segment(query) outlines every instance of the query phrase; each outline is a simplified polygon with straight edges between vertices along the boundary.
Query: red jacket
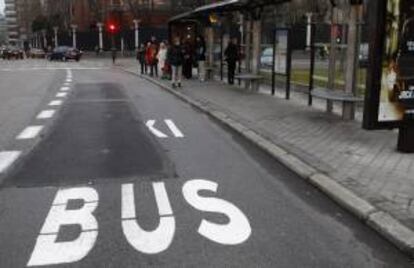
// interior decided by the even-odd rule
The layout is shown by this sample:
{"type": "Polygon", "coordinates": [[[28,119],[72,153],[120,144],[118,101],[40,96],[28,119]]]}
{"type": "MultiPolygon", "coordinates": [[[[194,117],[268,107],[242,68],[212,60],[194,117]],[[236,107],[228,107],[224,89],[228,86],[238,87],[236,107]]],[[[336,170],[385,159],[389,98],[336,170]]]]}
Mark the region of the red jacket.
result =
{"type": "Polygon", "coordinates": [[[148,65],[152,65],[156,63],[157,57],[156,59],[157,53],[157,48],[155,44],[153,44],[148,47],[147,47],[145,56],[146,62],[148,65]]]}

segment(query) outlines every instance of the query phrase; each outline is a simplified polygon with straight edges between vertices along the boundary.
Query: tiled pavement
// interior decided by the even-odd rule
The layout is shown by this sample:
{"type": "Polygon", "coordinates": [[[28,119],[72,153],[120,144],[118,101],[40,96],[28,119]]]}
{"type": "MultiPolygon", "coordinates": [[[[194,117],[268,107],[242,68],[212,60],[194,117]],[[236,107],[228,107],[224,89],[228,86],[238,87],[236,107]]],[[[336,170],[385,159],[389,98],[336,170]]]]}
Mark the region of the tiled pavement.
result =
{"type": "MultiPolygon", "coordinates": [[[[306,161],[310,164],[334,178],[341,184],[372,203],[379,208],[388,212],[400,220],[407,226],[414,229],[414,155],[396,152],[397,132],[393,131],[366,131],[362,129],[360,122],[343,122],[338,115],[330,115],[319,109],[324,106],[317,102],[316,107],[311,108],[304,105],[305,96],[298,94],[293,94],[293,100],[287,101],[278,96],[274,97],[258,93],[250,93],[241,88],[233,87],[217,82],[207,82],[203,83],[193,80],[184,82],[184,88],[179,90],[190,97],[225,113],[235,119],[256,130],[270,140],[306,161]]],[[[137,70],[136,62],[130,60],[122,60],[119,65],[126,69],[133,71],[137,70]]]]}

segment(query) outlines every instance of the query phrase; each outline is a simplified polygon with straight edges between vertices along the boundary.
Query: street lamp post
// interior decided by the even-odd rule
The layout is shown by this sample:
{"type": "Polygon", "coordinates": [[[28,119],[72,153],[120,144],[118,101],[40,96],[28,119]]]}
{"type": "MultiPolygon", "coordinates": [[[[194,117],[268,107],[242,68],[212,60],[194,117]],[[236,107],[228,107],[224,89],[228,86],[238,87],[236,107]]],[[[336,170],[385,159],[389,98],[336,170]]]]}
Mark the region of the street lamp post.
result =
{"type": "Polygon", "coordinates": [[[307,20],[307,30],[306,41],[306,45],[307,49],[310,49],[311,45],[311,41],[312,27],[312,18],[313,14],[312,13],[308,13],[306,14],[307,20]]]}
{"type": "Polygon", "coordinates": [[[72,31],[73,47],[76,48],[77,48],[77,28],[78,26],[73,24],[71,25],[72,31]]]}
{"type": "Polygon", "coordinates": [[[100,52],[103,51],[103,28],[104,24],[102,23],[97,23],[97,25],[99,33],[99,50],[100,52]]]}
{"type": "Polygon", "coordinates": [[[139,26],[140,20],[135,19],[133,20],[135,32],[135,48],[138,49],[139,45],[139,26]]]}
{"type": "Polygon", "coordinates": [[[46,50],[47,46],[47,42],[46,33],[47,33],[46,29],[44,29],[40,32],[42,32],[43,44],[43,46],[46,50]]]}
{"type": "Polygon", "coordinates": [[[59,27],[55,26],[54,28],[53,26],[54,34],[55,47],[58,47],[58,42],[59,44],[58,39],[58,31],[59,27]]]}

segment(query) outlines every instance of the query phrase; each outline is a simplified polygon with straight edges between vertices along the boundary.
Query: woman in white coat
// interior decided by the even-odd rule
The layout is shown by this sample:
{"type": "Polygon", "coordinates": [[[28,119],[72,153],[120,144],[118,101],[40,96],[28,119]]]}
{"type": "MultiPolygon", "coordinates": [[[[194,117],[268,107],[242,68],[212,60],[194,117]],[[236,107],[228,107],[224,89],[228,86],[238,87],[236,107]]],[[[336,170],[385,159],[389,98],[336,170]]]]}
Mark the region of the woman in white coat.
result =
{"type": "Polygon", "coordinates": [[[160,74],[162,74],[162,76],[160,77],[164,78],[166,77],[165,68],[165,66],[167,58],[167,48],[165,43],[163,42],[161,42],[159,50],[157,55],[158,63],[158,69],[160,74]]]}

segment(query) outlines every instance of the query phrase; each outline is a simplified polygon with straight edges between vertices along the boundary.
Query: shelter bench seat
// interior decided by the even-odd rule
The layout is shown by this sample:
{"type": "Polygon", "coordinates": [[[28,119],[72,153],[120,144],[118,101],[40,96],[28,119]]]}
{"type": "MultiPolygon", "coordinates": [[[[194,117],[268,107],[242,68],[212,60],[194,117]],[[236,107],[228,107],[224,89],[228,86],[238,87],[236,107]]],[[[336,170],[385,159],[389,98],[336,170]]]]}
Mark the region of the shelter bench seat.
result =
{"type": "Polygon", "coordinates": [[[240,74],[235,76],[235,79],[237,79],[245,82],[246,84],[246,89],[251,89],[255,91],[258,91],[260,82],[263,78],[262,76],[254,74],[250,74],[249,73],[245,74],[240,74]]]}

